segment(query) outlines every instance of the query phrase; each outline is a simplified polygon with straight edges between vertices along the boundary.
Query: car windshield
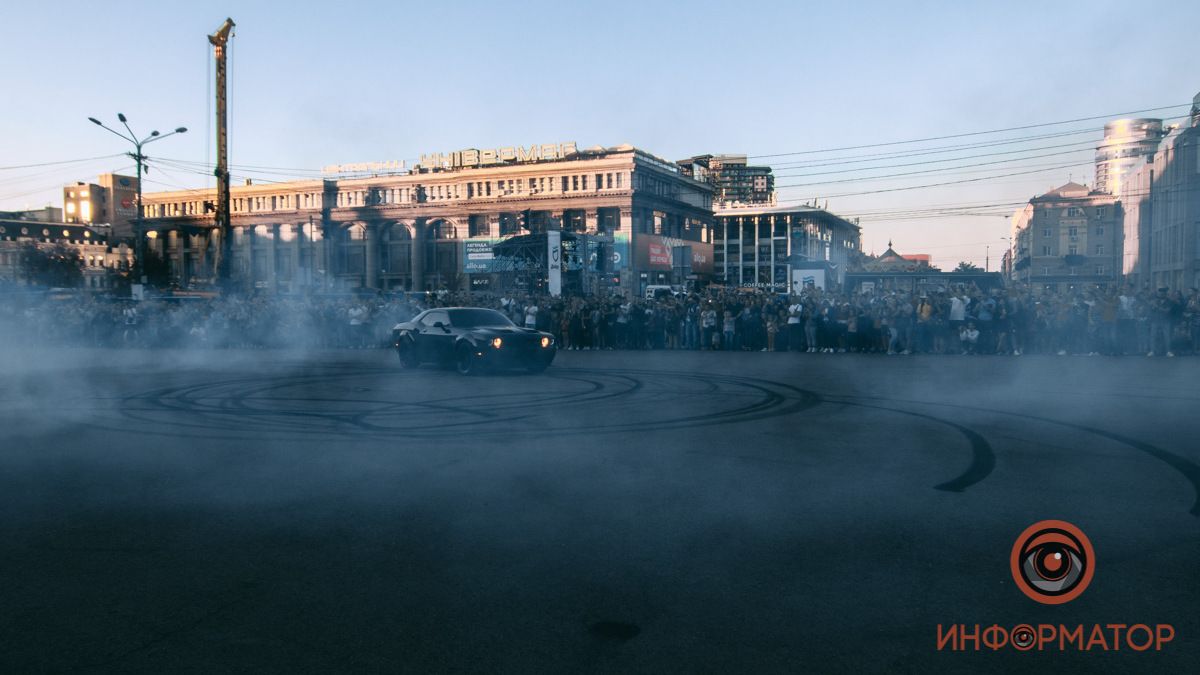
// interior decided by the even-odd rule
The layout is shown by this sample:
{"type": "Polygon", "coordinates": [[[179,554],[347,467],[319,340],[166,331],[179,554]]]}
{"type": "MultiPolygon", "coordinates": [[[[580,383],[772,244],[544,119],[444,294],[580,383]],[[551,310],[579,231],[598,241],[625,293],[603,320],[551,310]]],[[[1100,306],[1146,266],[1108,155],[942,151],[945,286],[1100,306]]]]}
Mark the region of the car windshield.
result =
{"type": "Polygon", "coordinates": [[[461,309],[449,311],[451,324],[456,327],[465,328],[471,328],[487,326],[510,326],[514,324],[503,314],[491,309],[461,309]]]}

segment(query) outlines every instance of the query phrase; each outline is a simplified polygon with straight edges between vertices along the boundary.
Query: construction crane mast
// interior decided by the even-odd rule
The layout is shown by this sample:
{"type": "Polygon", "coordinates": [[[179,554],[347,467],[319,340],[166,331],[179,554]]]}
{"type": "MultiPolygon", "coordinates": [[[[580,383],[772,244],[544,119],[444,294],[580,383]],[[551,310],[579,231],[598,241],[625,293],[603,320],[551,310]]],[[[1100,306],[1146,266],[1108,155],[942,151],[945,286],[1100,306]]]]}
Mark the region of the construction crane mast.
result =
{"type": "Polygon", "coordinates": [[[235,24],[231,18],[227,18],[214,34],[207,36],[214,50],[216,81],[216,131],[217,161],[214,174],[217,179],[216,228],[219,234],[219,247],[216,264],[216,274],[220,288],[224,291],[230,290],[232,259],[232,243],[230,193],[230,174],[228,165],[227,112],[227,88],[226,83],[227,45],[235,24]]]}

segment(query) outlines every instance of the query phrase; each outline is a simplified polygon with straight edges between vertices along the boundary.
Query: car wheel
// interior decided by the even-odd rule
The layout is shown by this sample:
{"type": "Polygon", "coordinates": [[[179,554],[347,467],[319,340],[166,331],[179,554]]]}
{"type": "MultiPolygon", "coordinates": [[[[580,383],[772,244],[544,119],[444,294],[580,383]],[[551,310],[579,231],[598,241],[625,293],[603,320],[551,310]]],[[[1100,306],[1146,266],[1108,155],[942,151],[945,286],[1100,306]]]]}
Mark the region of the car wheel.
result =
{"type": "Polygon", "coordinates": [[[414,369],[419,366],[419,362],[414,345],[411,339],[402,339],[397,346],[397,352],[400,364],[403,369],[414,369]]]}
{"type": "Polygon", "coordinates": [[[460,374],[467,375],[476,374],[479,370],[479,366],[476,355],[469,344],[464,343],[458,346],[455,353],[455,367],[460,374]]]}

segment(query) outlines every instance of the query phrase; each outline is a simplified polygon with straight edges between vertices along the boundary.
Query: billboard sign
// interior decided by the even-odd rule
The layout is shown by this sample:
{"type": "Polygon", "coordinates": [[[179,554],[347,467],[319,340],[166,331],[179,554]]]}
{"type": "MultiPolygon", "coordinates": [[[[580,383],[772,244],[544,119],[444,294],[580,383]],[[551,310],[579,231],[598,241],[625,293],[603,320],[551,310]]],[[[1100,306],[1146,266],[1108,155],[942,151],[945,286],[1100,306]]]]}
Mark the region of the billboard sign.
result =
{"type": "Polygon", "coordinates": [[[670,271],[673,265],[673,249],[683,247],[691,250],[690,270],[698,274],[710,274],[714,273],[712,245],[708,243],[646,234],[636,234],[636,246],[637,264],[640,269],[670,271]]]}
{"type": "Polygon", "coordinates": [[[826,288],[825,269],[801,269],[792,271],[792,292],[798,293],[810,288],[815,288],[823,290],[826,288]]]}
{"type": "Polygon", "coordinates": [[[463,239],[464,252],[462,256],[464,273],[488,273],[494,271],[494,247],[496,240],[489,238],[463,239]]]}

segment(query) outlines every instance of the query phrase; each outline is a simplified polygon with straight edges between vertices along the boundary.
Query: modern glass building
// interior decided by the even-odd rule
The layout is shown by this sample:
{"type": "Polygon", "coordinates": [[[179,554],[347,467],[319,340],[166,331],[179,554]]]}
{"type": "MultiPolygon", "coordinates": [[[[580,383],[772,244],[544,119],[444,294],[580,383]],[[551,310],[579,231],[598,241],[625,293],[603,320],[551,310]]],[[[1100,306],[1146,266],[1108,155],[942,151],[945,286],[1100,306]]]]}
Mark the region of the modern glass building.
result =
{"type": "Polygon", "coordinates": [[[807,206],[724,206],[714,211],[713,250],[715,276],[729,286],[763,288],[785,293],[793,288],[793,271],[824,267],[835,275],[834,281],[841,283],[848,265],[861,251],[861,233],[859,225],[819,208],[807,206]]]}

